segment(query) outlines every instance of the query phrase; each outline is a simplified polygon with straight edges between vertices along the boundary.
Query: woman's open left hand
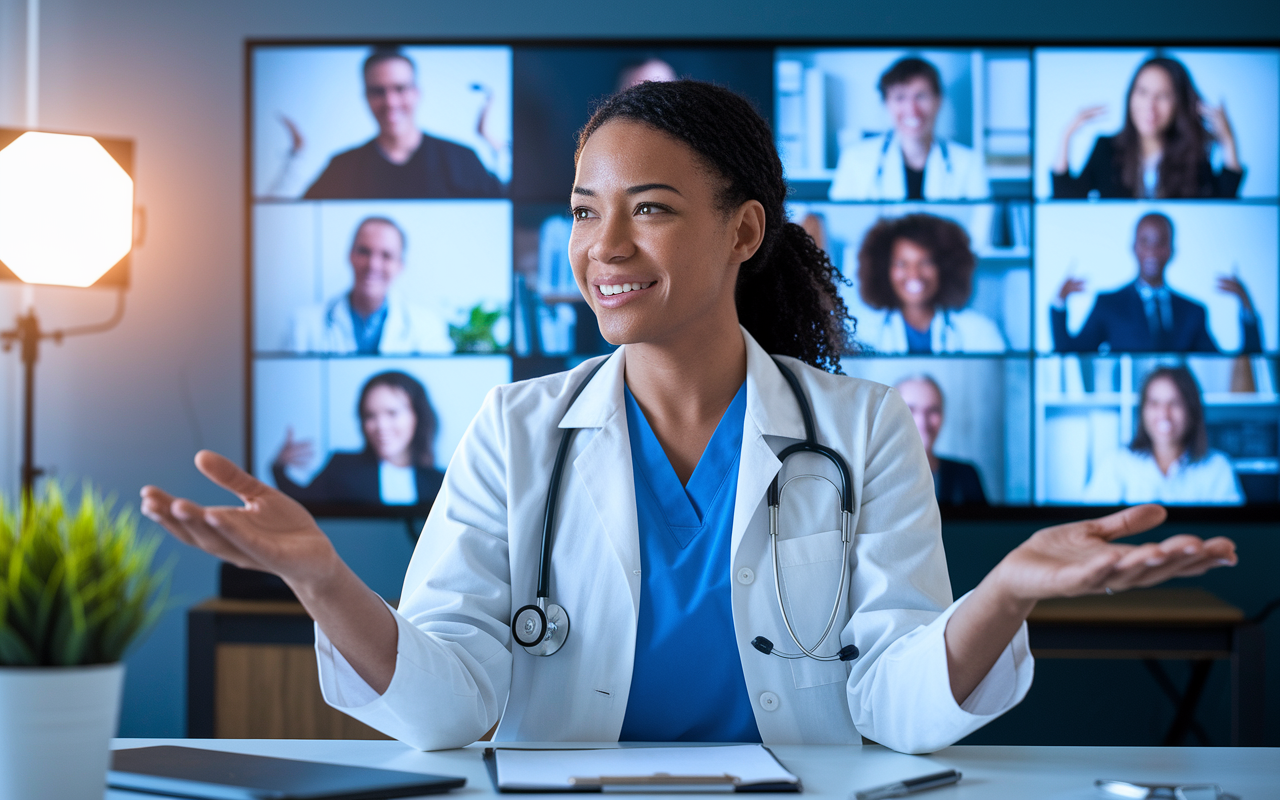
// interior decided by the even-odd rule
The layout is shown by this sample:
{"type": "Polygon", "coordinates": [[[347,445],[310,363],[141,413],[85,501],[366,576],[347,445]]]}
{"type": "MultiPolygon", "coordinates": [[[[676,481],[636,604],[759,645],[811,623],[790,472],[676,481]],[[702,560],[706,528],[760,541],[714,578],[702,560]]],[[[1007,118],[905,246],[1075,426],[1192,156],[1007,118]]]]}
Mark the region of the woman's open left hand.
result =
{"type": "Polygon", "coordinates": [[[242,507],[205,507],[188,500],[174,497],[155,486],[143,487],[141,509],[144,515],[163,526],[178,539],[240,567],[274,573],[293,586],[323,579],[332,573],[340,562],[332,545],[311,516],[299,503],[249,475],[223,456],[203,449],[195,458],[199,470],[214,483],[236,494],[243,503],[242,507]]]}
{"type": "Polygon", "coordinates": [[[1167,514],[1161,506],[1148,504],[1131,507],[1102,518],[1069,523],[1040,530],[1001,561],[992,574],[1006,595],[1025,602],[1057,597],[1067,597],[1153,586],[1171,578],[1200,575],[1214,567],[1236,564],[1235,544],[1224,536],[1204,540],[1188,534],[1174,535],[1162,541],[1136,545],[1116,543],[1116,539],[1149,530],[1164,522],[1167,514]]]}

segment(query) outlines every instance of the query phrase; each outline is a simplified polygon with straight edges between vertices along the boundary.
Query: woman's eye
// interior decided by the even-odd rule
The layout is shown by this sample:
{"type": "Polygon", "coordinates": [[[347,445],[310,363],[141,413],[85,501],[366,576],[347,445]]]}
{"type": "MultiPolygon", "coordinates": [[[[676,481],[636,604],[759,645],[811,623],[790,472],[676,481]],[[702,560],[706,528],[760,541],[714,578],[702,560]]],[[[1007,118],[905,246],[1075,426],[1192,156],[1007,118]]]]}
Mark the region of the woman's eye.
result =
{"type": "Polygon", "coordinates": [[[580,207],[572,209],[571,214],[572,217],[575,221],[587,219],[589,216],[589,210],[580,207]]]}
{"type": "Polygon", "coordinates": [[[649,203],[643,203],[636,207],[636,215],[650,215],[661,211],[662,207],[649,203]]]}

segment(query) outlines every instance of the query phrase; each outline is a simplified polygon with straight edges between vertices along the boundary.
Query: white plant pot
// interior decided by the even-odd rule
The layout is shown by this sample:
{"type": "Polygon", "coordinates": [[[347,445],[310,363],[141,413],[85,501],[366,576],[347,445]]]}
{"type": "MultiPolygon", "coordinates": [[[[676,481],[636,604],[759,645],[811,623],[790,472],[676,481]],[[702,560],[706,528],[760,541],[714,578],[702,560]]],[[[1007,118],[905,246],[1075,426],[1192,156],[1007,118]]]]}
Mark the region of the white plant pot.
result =
{"type": "Polygon", "coordinates": [[[17,668],[0,666],[0,800],[103,800],[111,741],[117,728],[124,673],[123,663],[82,667],[17,668]]]}

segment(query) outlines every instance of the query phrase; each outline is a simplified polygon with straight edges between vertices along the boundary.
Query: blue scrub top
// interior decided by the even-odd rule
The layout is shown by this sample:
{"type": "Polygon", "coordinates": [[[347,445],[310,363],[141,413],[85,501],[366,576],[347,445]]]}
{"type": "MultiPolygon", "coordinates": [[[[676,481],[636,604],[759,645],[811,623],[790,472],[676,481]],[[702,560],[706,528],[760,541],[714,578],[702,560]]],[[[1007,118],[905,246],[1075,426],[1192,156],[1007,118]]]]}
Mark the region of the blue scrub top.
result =
{"type": "Polygon", "coordinates": [[[628,430],[633,461],[642,571],[639,618],[632,683],[620,738],[624,741],[761,742],[744,678],[733,626],[730,544],[746,403],[745,382],[724,414],[686,486],[682,486],[661,445],[629,389],[625,392],[628,430]]]}

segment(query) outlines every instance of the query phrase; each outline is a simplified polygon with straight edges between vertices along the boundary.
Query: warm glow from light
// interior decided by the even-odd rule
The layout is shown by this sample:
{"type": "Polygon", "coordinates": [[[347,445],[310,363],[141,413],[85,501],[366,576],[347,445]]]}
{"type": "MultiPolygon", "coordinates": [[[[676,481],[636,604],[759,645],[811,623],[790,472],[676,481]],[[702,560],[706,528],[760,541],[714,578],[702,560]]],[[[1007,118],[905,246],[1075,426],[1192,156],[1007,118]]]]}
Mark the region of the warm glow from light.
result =
{"type": "Polygon", "coordinates": [[[0,151],[0,260],[23,282],[84,287],[94,283],[130,251],[132,245],[133,180],[93,137],[33,132],[26,132],[0,151]]]}

